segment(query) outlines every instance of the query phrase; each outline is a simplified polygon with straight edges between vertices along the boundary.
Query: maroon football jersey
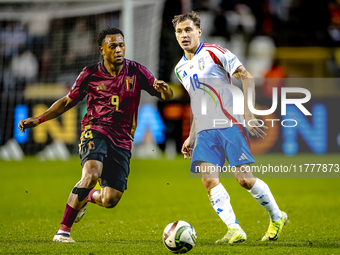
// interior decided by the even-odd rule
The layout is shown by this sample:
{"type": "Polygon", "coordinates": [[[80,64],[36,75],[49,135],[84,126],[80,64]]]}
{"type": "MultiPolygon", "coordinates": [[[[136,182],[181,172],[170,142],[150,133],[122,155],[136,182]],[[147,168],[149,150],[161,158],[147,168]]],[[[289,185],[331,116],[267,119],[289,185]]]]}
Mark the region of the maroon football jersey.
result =
{"type": "Polygon", "coordinates": [[[142,89],[146,91],[151,95],[161,98],[161,94],[154,89],[153,85],[155,78],[149,70],[143,66],[133,61],[125,59],[123,65],[122,71],[114,78],[105,68],[103,61],[91,66],[85,67],[78,77],[68,94],[69,98],[80,101],[87,95],[87,112],[82,121],[82,131],[89,129],[95,130],[108,136],[115,145],[125,149],[131,150],[133,138],[137,123],[137,115],[141,92],[142,89]]]}

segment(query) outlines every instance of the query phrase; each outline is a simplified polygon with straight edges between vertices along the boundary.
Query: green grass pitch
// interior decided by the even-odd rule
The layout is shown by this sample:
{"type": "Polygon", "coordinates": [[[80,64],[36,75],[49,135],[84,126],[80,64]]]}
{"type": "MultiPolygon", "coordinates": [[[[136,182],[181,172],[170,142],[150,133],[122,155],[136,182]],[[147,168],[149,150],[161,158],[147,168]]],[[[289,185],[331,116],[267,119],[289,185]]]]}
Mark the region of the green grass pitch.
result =
{"type": "MultiPolygon", "coordinates": [[[[189,169],[189,161],[178,157],[175,161],[159,160],[152,161],[132,160],[128,188],[117,207],[113,209],[105,209],[90,203],[84,218],[72,227],[72,236],[77,242],[73,244],[53,243],[52,239],[59,226],[68,196],[74,184],[81,178],[81,167],[78,157],[73,157],[69,162],[39,162],[36,158],[29,157],[21,162],[10,162],[0,161],[1,202],[0,207],[0,254],[169,254],[162,242],[162,233],[167,224],[176,220],[184,220],[193,225],[197,233],[197,244],[189,254],[340,254],[340,178],[269,178],[265,179],[272,191],[280,208],[288,213],[290,219],[278,241],[271,243],[260,243],[261,239],[268,227],[269,218],[266,212],[248,192],[239,186],[234,178],[221,179],[231,197],[231,202],[239,222],[249,237],[246,242],[235,245],[214,245],[215,241],[226,233],[226,228],[210,205],[205,189],[199,178],[190,178],[189,169]]],[[[280,154],[271,154],[255,157],[257,162],[265,164],[292,163],[296,164],[313,163],[340,163],[339,155],[316,156],[311,154],[302,154],[292,157],[286,157],[280,154]]]]}

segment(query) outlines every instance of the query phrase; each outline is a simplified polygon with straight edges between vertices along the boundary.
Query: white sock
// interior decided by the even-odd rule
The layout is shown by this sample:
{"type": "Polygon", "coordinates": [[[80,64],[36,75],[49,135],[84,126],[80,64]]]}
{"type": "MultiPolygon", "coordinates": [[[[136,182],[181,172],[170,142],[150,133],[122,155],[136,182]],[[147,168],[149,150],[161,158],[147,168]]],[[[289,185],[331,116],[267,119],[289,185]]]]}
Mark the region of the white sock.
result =
{"type": "Polygon", "coordinates": [[[267,184],[261,180],[257,178],[255,183],[253,187],[249,190],[248,190],[252,195],[261,205],[269,214],[271,220],[277,221],[281,219],[282,215],[280,210],[269,188],[267,184]]]}
{"type": "Polygon", "coordinates": [[[70,235],[70,232],[64,231],[59,229],[57,233],[58,234],[66,234],[70,235]]]}
{"type": "Polygon", "coordinates": [[[229,195],[222,184],[221,183],[216,186],[216,187],[212,188],[210,192],[208,194],[209,199],[214,209],[222,220],[227,226],[229,228],[236,228],[241,229],[238,222],[237,222],[235,214],[230,203],[230,199],[229,195]]]}

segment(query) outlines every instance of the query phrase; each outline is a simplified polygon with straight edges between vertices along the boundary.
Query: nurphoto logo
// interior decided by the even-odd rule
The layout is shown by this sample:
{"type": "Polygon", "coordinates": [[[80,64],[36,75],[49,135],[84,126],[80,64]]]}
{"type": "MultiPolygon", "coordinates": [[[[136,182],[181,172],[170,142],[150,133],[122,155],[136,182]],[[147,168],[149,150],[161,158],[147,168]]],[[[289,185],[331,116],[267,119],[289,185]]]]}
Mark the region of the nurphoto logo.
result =
{"type": "MultiPolygon", "coordinates": [[[[281,103],[281,115],[284,116],[288,113],[286,112],[287,105],[294,105],[306,116],[311,116],[312,114],[302,105],[306,103],[311,99],[311,95],[310,91],[304,88],[292,87],[280,87],[281,103]],[[303,98],[287,98],[287,93],[303,94],[303,98]]],[[[241,89],[233,85],[227,84],[219,85],[219,92],[222,89],[228,89],[228,93],[230,93],[232,97],[232,115],[244,115],[244,110],[245,100],[244,95],[241,89]]],[[[262,110],[255,109],[252,96],[253,92],[251,87],[249,87],[247,93],[247,100],[249,111],[254,114],[262,116],[269,115],[275,112],[278,106],[278,88],[274,87],[272,89],[272,104],[270,109],[262,110]]],[[[216,106],[219,102],[223,112],[224,105],[228,102],[223,102],[223,99],[217,91],[211,86],[202,82],[198,82],[202,85],[213,92],[213,93],[205,93],[201,96],[201,100],[200,104],[201,108],[201,115],[208,115],[208,107],[207,98],[211,97],[216,106]],[[214,94],[218,100],[215,100],[214,94]]],[[[285,119],[281,121],[280,119],[267,119],[263,120],[259,119],[250,119],[247,124],[251,127],[254,122],[257,127],[259,123],[262,127],[265,121],[270,122],[273,128],[275,122],[280,122],[283,127],[294,127],[298,125],[297,119],[285,119]]],[[[214,118],[213,121],[213,127],[217,128],[221,125],[230,125],[230,127],[236,124],[246,125],[245,121],[241,122],[236,122],[229,118],[228,119],[214,118]]],[[[208,90],[199,87],[198,88],[206,92],[208,90]]]]}

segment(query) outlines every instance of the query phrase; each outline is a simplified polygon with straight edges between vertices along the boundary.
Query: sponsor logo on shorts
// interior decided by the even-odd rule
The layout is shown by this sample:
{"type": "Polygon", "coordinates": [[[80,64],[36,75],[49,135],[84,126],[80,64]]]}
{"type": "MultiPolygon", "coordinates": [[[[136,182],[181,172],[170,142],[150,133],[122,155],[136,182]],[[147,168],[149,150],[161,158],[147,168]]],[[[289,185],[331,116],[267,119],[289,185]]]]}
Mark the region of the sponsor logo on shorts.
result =
{"type": "Polygon", "coordinates": [[[244,153],[242,153],[242,154],[238,160],[243,160],[248,159],[244,153]]]}

